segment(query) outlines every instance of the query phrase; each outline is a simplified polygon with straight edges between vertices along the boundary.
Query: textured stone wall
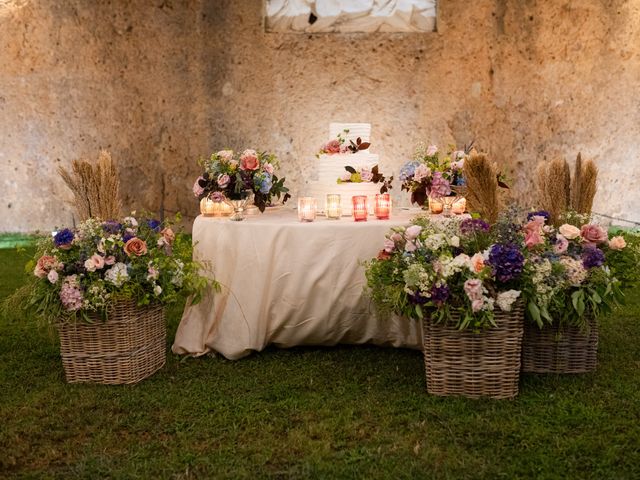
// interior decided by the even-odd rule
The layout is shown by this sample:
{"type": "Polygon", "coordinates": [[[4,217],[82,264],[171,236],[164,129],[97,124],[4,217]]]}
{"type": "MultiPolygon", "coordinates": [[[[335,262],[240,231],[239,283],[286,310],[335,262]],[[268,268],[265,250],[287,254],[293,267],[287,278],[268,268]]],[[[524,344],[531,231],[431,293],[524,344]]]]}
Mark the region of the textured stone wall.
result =
{"type": "Polygon", "coordinates": [[[522,199],[529,199],[535,162],[561,155],[572,160],[579,150],[596,160],[601,170],[601,185],[595,204],[596,211],[640,220],[640,107],[640,8],[638,0],[581,0],[566,2],[487,0],[443,0],[439,3],[438,34],[338,34],[312,35],[263,33],[262,0],[139,1],[43,0],[0,0],[0,231],[47,229],[71,222],[70,194],[55,172],[58,165],[68,166],[73,158],[96,156],[99,148],[108,148],[120,165],[126,208],[179,210],[193,216],[198,209],[190,190],[198,171],[196,159],[222,147],[266,149],[277,153],[293,192],[302,192],[315,162],[314,152],[327,137],[329,121],[373,123],[372,151],[379,154],[387,172],[397,172],[419,140],[463,144],[473,138],[512,174],[515,193],[522,199]]]}

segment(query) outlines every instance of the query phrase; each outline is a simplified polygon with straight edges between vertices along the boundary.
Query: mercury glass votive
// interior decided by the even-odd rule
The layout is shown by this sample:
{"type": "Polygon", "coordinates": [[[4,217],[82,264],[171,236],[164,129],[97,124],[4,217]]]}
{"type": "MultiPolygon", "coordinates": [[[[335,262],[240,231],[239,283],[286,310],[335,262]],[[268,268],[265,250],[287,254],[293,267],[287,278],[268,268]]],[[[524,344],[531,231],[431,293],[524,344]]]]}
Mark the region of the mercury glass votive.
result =
{"type": "Polygon", "coordinates": [[[375,207],[374,212],[377,219],[384,220],[389,219],[390,215],[391,205],[390,196],[387,192],[383,194],[375,194],[375,207]]]}
{"type": "Polygon", "coordinates": [[[326,199],[325,214],[328,219],[340,219],[342,214],[341,207],[341,198],[339,194],[327,194],[326,199]]]}
{"type": "Polygon", "coordinates": [[[368,214],[368,205],[367,196],[352,196],[352,214],[355,222],[362,221],[366,221],[368,214]]]}
{"type": "Polygon", "coordinates": [[[300,197],[298,200],[298,215],[299,221],[304,222],[312,222],[316,219],[317,206],[317,202],[315,198],[311,197],[300,197]]]}

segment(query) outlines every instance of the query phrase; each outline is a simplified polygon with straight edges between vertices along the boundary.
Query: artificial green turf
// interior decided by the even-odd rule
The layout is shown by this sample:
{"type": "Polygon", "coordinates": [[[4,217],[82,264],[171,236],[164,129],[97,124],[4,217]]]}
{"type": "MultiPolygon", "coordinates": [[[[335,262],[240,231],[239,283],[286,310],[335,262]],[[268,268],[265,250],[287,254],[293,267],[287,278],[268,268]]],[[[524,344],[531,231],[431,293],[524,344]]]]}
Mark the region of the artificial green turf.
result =
{"type": "MultiPolygon", "coordinates": [[[[519,397],[512,401],[475,400],[433,397],[426,393],[421,353],[416,351],[363,347],[273,349],[233,362],[218,358],[182,359],[169,354],[167,365],[157,374],[135,386],[66,385],[54,333],[39,328],[29,319],[20,322],[0,320],[0,478],[309,478],[551,478],[640,479],[640,293],[618,315],[604,320],[600,335],[599,368],[595,374],[576,376],[523,375],[519,397]]],[[[27,254],[17,255],[15,250],[1,250],[0,255],[0,299],[20,285],[27,254]]],[[[169,342],[173,337],[181,312],[176,307],[169,314],[169,342]]]]}

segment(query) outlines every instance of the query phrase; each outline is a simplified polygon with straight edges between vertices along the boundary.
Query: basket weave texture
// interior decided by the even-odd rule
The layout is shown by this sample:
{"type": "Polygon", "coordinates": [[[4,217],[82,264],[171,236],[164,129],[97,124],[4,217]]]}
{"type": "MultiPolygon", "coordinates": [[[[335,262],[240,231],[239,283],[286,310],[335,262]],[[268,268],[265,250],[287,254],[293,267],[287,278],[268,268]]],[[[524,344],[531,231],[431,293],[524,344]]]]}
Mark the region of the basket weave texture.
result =
{"type": "Polygon", "coordinates": [[[522,358],[522,371],[530,373],[585,373],[594,371],[597,367],[598,325],[594,318],[590,317],[587,319],[588,329],[582,332],[579,327],[571,325],[560,325],[556,322],[550,325],[545,325],[541,330],[537,325],[527,322],[524,332],[522,358]]]}
{"type": "Polygon", "coordinates": [[[130,384],[136,383],[149,376],[162,367],[166,361],[166,328],[164,306],[150,306],[138,307],[134,301],[119,301],[108,310],[106,321],[98,317],[92,318],[93,324],[82,321],[58,323],[62,361],[67,382],[71,383],[130,384]]]}
{"type": "Polygon", "coordinates": [[[497,326],[479,333],[474,333],[468,330],[460,330],[448,324],[436,324],[429,318],[423,319],[423,344],[427,389],[430,394],[441,396],[462,396],[471,398],[488,397],[498,399],[514,398],[518,392],[524,317],[523,305],[520,301],[514,304],[511,312],[497,311],[495,315],[497,326]]]}

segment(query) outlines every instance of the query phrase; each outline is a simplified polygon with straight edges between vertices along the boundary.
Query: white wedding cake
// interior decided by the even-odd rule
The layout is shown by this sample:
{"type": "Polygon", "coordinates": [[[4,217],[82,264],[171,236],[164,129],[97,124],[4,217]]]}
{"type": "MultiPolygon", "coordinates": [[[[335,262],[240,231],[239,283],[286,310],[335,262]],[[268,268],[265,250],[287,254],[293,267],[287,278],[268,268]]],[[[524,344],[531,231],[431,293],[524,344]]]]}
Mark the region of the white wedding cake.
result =
{"type": "Polygon", "coordinates": [[[352,197],[363,195],[368,197],[369,212],[373,213],[375,194],[380,193],[381,183],[363,182],[355,183],[344,181],[339,183],[338,179],[345,177],[347,173],[346,166],[350,166],[358,172],[363,170],[370,172],[378,163],[379,155],[370,153],[368,147],[353,153],[347,149],[351,142],[356,143],[359,137],[363,143],[370,143],[371,124],[361,123],[330,123],[330,137],[332,141],[325,146],[325,150],[338,150],[342,153],[321,153],[317,161],[318,180],[310,182],[307,188],[307,195],[317,199],[318,210],[324,213],[327,194],[339,194],[341,198],[342,215],[351,215],[352,209],[352,197]],[[338,139],[340,136],[343,141],[342,145],[338,139]]]}

